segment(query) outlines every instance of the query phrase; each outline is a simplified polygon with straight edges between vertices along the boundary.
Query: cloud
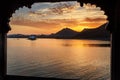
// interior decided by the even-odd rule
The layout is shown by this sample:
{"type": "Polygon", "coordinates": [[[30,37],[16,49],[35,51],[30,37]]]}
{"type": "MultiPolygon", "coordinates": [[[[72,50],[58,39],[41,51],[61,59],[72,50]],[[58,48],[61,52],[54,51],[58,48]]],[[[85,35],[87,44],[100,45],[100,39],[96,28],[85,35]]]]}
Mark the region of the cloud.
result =
{"type": "Polygon", "coordinates": [[[18,20],[14,21],[10,24],[18,25],[25,26],[26,26],[38,28],[46,29],[47,27],[47,29],[52,28],[56,28],[58,24],[54,22],[54,23],[49,22],[45,21],[37,21],[39,22],[28,21],[28,20],[24,22],[25,21],[16,21],[18,20]]]}
{"type": "Polygon", "coordinates": [[[90,18],[88,17],[84,19],[84,21],[89,22],[101,22],[106,21],[106,19],[101,17],[102,18],[90,18]]]}
{"type": "Polygon", "coordinates": [[[15,11],[11,18],[10,24],[16,25],[27,26],[31,27],[36,28],[47,30],[62,28],[67,27],[74,28],[75,26],[94,27],[98,26],[106,21],[107,17],[108,16],[104,15],[105,12],[100,9],[102,8],[95,6],[97,5],[86,4],[82,7],[79,5],[81,4],[76,1],[68,1],[64,2],[56,2],[52,3],[48,2],[40,3],[34,3],[30,9],[26,7],[19,8],[19,9],[15,11]]]}
{"type": "Polygon", "coordinates": [[[73,28],[77,26],[81,26],[92,27],[90,28],[95,27],[96,27],[100,25],[100,24],[105,22],[106,20],[103,18],[94,18],[96,19],[90,18],[85,18],[84,20],[74,19],[45,19],[40,21],[36,21],[34,22],[30,20],[25,21],[21,20],[17,21],[19,20],[16,20],[12,21],[11,25],[12,24],[24,26],[26,26],[42,29],[51,29],[54,28],[52,29],[58,28],[62,28],[66,27],[73,28]]]}
{"type": "MultiPolygon", "coordinates": [[[[59,18],[62,16],[67,15],[65,14],[70,13],[80,7],[80,4],[78,2],[74,1],[70,1],[66,2],[62,2],[50,3],[52,4],[49,3],[49,6],[46,6],[48,3],[47,4],[43,3],[39,3],[39,7],[37,3],[37,6],[35,3],[33,7],[32,5],[31,11],[29,11],[29,15],[32,16],[30,15],[34,16],[38,16],[42,18],[40,19],[44,18],[42,19],[49,18],[53,18],[51,19],[55,18],[56,15],[58,19],[59,18]],[[40,8],[40,5],[44,7],[40,8]]],[[[67,17],[69,17],[68,14],[67,17]]]]}
{"type": "Polygon", "coordinates": [[[63,27],[68,26],[66,27],[71,27],[79,24],[79,22],[80,21],[76,20],[71,19],[73,20],[67,19],[55,19],[51,20],[47,19],[49,20],[43,20],[35,22],[34,22],[30,20],[25,21],[21,20],[17,21],[19,20],[15,20],[10,23],[12,24],[25,26],[29,26],[39,28],[48,28],[46,29],[52,28],[63,27]]]}
{"type": "Polygon", "coordinates": [[[80,4],[76,2],[71,3],[73,2],[59,2],[61,3],[57,3],[56,6],[55,6],[51,8],[48,8],[54,13],[61,14],[68,13],[72,12],[74,10],[79,7],[80,7],[80,4]]]}
{"type": "Polygon", "coordinates": [[[42,3],[35,3],[33,4],[31,9],[30,9],[26,7],[20,8],[18,10],[17,9],[13,15],[12,19],[22,19],[27,20],[38,21],[42,19],[68,19],[72,18],[79,19],[84,19],[84,18],[92,16],[93,17],[99,17],[100,15],[100,18],[102,14],[102,16],[104,15],[105,17],[104,12],[105,11],[101,11],[101,9],[95,5],[88,4],[84,4],[84,6],[82,7],[79,5],[81,4],[76,1],[67,1],[65,2],[58,2],[52,3],[48,2],[44,3],[46,2],[42,3]]]}
{"type": "Polygon", "coordinates": [[[101,8],[96,6],[94,3],[93,5],[89,3],[85,4],[84,2],[83,7],[84,8],[88,10],[93,10],[97,11],[95,10],[100,11],[101,9],[101,8]]]}

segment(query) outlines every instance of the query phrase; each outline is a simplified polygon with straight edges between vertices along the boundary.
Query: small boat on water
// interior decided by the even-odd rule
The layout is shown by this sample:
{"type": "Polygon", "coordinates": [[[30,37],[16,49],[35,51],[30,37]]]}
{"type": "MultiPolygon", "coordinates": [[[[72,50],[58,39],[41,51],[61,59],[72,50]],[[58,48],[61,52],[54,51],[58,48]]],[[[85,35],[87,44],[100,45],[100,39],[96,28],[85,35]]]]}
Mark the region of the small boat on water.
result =
{"type": "Polygon", "coordinates": [[[31,35],[27,38],[30,40],[36,40],[37,36],[36,38],[36,35],[31,35]]]}

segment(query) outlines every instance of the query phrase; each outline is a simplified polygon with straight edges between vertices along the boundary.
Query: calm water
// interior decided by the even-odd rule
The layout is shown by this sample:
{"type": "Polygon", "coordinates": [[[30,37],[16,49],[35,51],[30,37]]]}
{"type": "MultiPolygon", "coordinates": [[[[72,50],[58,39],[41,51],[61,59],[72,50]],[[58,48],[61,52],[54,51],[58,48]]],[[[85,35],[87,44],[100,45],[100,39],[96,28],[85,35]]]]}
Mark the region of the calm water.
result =
{"type": "Polygon", "coordinates": [[[102,46],[102,47],[98,45],[94,46],[84,45],[85,44],[103,44],[110,43],[107,41],[87,40],[83,40],[57,39],[38,39],[34,41],[29,40],[25,39],[8,39],[8,48],[7,53],[8,51],[7,58],[7,74],[14,75],[30,76],[49,77],[61,78],[70,79],[90,80],[110,80],[110,47],[107,46],[107,47],[102,46]]]}

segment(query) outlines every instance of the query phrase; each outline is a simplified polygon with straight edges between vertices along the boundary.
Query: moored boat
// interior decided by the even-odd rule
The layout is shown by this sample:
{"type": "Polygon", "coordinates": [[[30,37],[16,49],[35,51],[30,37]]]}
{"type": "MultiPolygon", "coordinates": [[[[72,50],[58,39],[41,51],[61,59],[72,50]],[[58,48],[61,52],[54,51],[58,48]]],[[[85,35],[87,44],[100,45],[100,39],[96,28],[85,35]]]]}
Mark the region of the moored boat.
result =
{"type": "Polygon", "coordinates": [[[30,40],[36,40],[37,37],[35,35],[31,35],[27,38],[30,40]]]}

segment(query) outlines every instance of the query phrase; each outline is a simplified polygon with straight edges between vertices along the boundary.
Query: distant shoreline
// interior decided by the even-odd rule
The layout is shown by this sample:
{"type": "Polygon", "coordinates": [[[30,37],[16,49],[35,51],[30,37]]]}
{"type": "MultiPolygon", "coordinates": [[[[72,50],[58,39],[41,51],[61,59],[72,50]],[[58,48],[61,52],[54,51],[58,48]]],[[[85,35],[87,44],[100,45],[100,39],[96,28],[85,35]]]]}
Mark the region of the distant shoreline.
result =
{"type": "MultiPolygon", "coordinates": [[[[92,43],[88,44],[83,44],[84,46],[89,47],[110,47],[112,45],[109,43],[103,43],[99,44],[95,43],[92,43]]],[[[104,41],[108,41],[110,40],[106,40],[94,39],[66,39],[67,40],[95,40],[104,41]]],[[[64,38],[37,38],[40,39],[62,39],[64,38]]],[[[28,38],[11,38],[14,39],[27,39],[30,40],[28,38]]],[[[64,39],[64,40],[65,40],[65,39],[64,39]]]]}
{"type": "Polygon", "coordinates": [[[27,34],[29,35],[21,34],[12,34],[6,36],[9,38],[28,38],[32,36],[36,38],[45,38],[60,39],[75,39],[80,40],[78,39],[91,40],[99,40],[106,41],[110,41],[110,33],[109,32],[105,30],[105,25],[107,24],[104,24],[99,27],[94,29],[84,29],[83,31],[79,32],[77,32],[69,28],[64,28],[55,33],[47,34],[49,35],[43,34],[27,34]]]}
{"type": "MultiPolygon", "coordinates": [[[[88,38],[58,38],[46,37],[37,37],[37,39],[68,39],[81,40],[95,40],[106,41],[110,41],[110,39],[94,39],[90,38],[92,39],[88,38]]],[[[9,38],[15,38],[17,39],[22,38],[20,39],[24,38],[28,39],[28,37],[6,37],[9,38]]]]}

